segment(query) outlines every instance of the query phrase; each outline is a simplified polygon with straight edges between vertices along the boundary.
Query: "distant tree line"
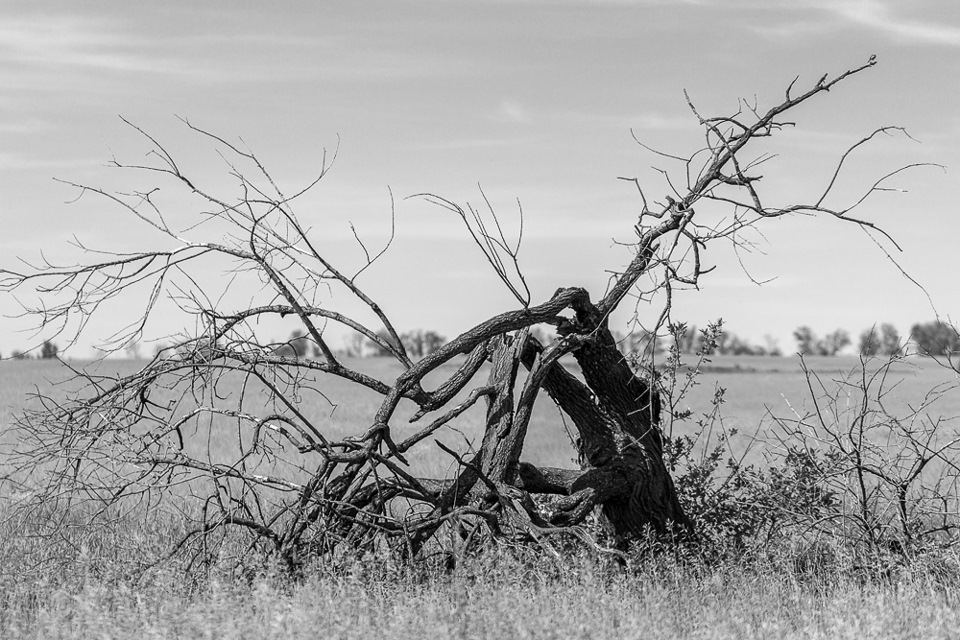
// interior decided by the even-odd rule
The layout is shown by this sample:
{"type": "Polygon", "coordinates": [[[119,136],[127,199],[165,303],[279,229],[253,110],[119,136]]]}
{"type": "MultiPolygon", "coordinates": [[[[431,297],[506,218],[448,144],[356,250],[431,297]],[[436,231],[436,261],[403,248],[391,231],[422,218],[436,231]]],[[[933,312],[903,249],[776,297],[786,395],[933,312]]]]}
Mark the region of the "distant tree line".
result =
{"type": "MultiPolygon", "coordinates": [[[[666,348],[675,345],[680,354],[782,356],[783,352],[769,335],[765,346],[754,345],[732,332],[720,329],[714,340],[707,340],[708,330],[698,330],[697,326],[678,323],[670,326],[670,339],[656,341],[654,334],[640,329],[627,335],[615,333],[615,337],[627,353],[644,353],[652,348],[655,354],[662,354],[666,348]]],[[[960,334],[954,325],[936,320],[912,325],[909,338],[918,354],[930,356],[947,356],[960,353],[960,334]]],[[[883,323],[864,330],[858,335],[857,352],[864,356],[891,356],[905,351],[907,344],[893,324],[883,323]]],[[[820,338],[809,326],[803,325],[793,331],[798,352],[807,355],[834,356],[852,343],[849,333],[841,328],[820,338]]],[[[432,330],[417,329],[400,335],[401,342],[410,357],[421,358],[432,353],[445,344],[447,338],[432,330]]],[[[390,345],[389,332],[381,330],[378,342],[356,333],[345,340],[342,354],[348,357],[382,357],[391,355],[385,344],[390,345]]],[[[321,357],[319,346],[304,333],[294,331],[288,340],[275,346],[274,354],[300,359],[321,357]]],[[[59,345],[49,340],[43,342],[36,356],[28,351],[12,350],[10,357],[15,360],[40,359],[55,359],[59,353],[59,345]]],[[[546,346],[556,340],[556,336],[536,326],[531,334],[546,346]]],[[[139,343],[131,342],[124,349],[128,356],[135,359],[140,355],[139,343]]]]}
{"type": "Polygon", "coordinates": [[[849,333],[842,329],[838,329],[820,339],[809,326],[801,326],[794,330],[793,336],[797,344],[798,353],[823,356],[835,356],[845,347],[852,343],[849,333]]]}
{"type": "MultiPolygon", "coordinates": [[[[782,352],[774,339],[768,336],[766,346],[754,345],[722,327],[722,320],[704,330],[698,330],[697,326],[678,323],[670,325],[667,339],[656,340],[652,333],[642,330],[617,337],[627,352],[642,353],[652,349],[654,354],[661,354],[668,348],[675,348],[679,354],[783,356],[782,352]]],[[[960,352],[960,334],[954,325],[940,321],[914,324],[911,328],[909,339],[917,354],[933,356],[946,356],[960,352]]],[[[845,329],[837,329],[823,336],[817,335],[810,326],[803,325],[794,330],[793,335],[798,353],[821,356],[835,356],[852,344],[851,336],[845,329]]],[[[894,325],[883,323],[861,331],[856,347],[859,354],[866,356],[891,356],[904,353],[908,345],[894,325]]]]}
{"type": "MultiPolygon", "coordinates": [[[[377,333],[379,340],[373,340],[358,333],[352,334],[344,340],[344,347],[341,352],[344,356],[352,358],[375,357],[385,357],[392,356],[390,348],[394,341],[388,331],[382,330],[377,333]]],[[[435,331],[429,330],[418,329],[400,334],[400,341],[410,358],[421,358],[434,352],[446,343],[446,338],[435,331]]],[[[274,353],[285,357],[301,359],[308,358],[319,358],[321,354],[319,346],[308,336],[301,332],[294,332],[287,341],[274,348],[274,353]]]]}
{"type": "Polygon", "coordinates": [[[706,329],[698,329],[696,325],[688,325],[684,323],[673,323],[668,328],[668,335],[666,339],[659,339],[651,332],[642,329],[634,331],[626,336],[619,334],[615,336],[628,353],[650,353],[661,356],[667,349],[675,348],[680,355],[702,354],[707,355],[736,355],[781,356],[782,352],[773,338],[767,335],[765,346],[754,345],[732,332],[722,328],[722,319],[706,329]]]}
{"type": "Polygon", "coordinates": [[[708,354],[733,355],[771,356],[775,357],[784,355],[774,338],[767,336],[765,346],[755,345],[732,332],[722,329],[722,324],[715,329],[709,326],[707,330],[699,330],[694,326],[684,332],[684,339],[682,343],[681,353],[691,353],[700,352],[708,354]]]}
{"type": "MultiPolygon", "coordinates": [[[[39,359],[55,359],[59,352],[59,347],[54,343],[50,341],[44,341],[36,357],[39,359]]],[[[11,352],[11,358],[15,360],[24,360],[31,359],[35,356],[27,351],[15,350],[11,352]]]]}
{"type": "MultiPolygon", "coordinates": [[[[417,329],[399,335],[400,341],[406,352],[412,358],[421,358],[434,352],[446,343],[446,338],[435,331],[429,330],[417,329]]],[[[393,356],[388,346],[394,344],[394,341],[386,330],[381,330],[377,334],[381,341],[375,341],[356,333],[347,340],[345,354],[350,357],[388,357],[393,356]]]]}
{"type": "MultiPolygon", "coordinates": [[[[960,353],[960,334],[955,326],[945,322],[937,320],[924,323],[914,324],[911,328],[908,342],[903,339],[896,327],[889,323],[875,325],[861,332],[856,350],[863,356],[891,356],[906,352],[908,344],[912,344],[916,353],[929,356],[948,356],[952,354],[960,353]]],[[[820,339],[808,326],[801,326],[793,332],[800,353],[831,356],[836,354],[852,342],[848,333],[840,328],[820,339]]]]}
{"type": "Polygon", "coordinates": [[[625,353],[638,355],[647,354],[657,356],[663,355],[667,350],[675,348],[680,355],[740,355],[781,356],[782,352],[773,338],[767,335],[765,346],[754,345],[737,335],[722,328],[722,319],[701,330],[695,325],[688,325],[684,323],[673,323],[669,325],[666,336],[659,336],[645,329],[636,329],[627,335],[617,332],[613,332],[614,337],[625,353]]]}
{"type": "Polygon", "coordinates": [[[876,325],[863,331],[860,335],[858,349],[860,354],[864,356],[891,356],[896,355],[902,351],[903,347],[900,334],[892,324],[886,323],[880,325],[879,330],[876,325]]]}

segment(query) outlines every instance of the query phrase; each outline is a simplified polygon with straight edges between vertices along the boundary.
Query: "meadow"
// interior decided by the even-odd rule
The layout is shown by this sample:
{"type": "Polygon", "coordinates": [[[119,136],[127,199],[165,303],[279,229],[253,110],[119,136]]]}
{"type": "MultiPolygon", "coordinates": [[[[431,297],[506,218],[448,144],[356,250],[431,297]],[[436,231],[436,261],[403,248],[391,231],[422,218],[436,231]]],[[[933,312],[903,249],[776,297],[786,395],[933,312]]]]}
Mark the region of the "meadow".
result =
{"type": "MultiPolygon", "coordinates": [[[[161,555],[183,530],[171,517],[128,516],[94,532],[68,528],[54,537],[33,535],[4,508],[0,545],[0,638],[370,638],[460,637],[465,638],[742,638],[951,637],[960,626],[960,560],[953,546],[879,573],[863,574],[831,555],[811,572],[796,549],[779,547],[714,563],[669,553],[639,555],[625,568],[577,549],[561,560],[525,549],[500,547],[461,563],[453,573],[386,563],[335,566],[316,564],[295,580],[267,563],[255,576],[214,567],[201,576],[188,574],[174,561],[145,570],[137,558],[161,555]]],[[[672,426],[678,431],[697,432],[696,421],[711,413],[717,386],[726,388],[718,419],[705,420],[717,434],[736,429],[732,447],[762,465],[776,417],[807,417],[815,410],[807,379],[796,358],[718,357],[707,363],[677,407],[691,409],[691,418],[672,426]]],[[[885,400],[891,412],[918,406],[931,389],[941,390],[936,402],[924,410],[933,417],[960,417],[960,393],[956,374],[925,360],[911,360],[892,369],[885,400]]],[[[49,360],[0,363],[0,442],[9,447],[13,416],[32,403],[28,394],[38,389],[56,396],[68,390],[64,368],[49,360]]],[[[332,434],[362,432],[379,398],[334,380],[322,387],[328,399],[303,399],[332,434]]],[[[576,454],[557,408],[543,395],[531,425],[522,458],[538,464],[573,467],[576,454]]],[[[806,361],[825,393],[856,406],[857,358],[819,358],[806,361]]],[[[482,409],[474,408],[436,438],[461,452],[470,449],[482,435],[482,409]]],[[[409,461],[417,474],[444,475],[452,472],[452,460],[437,447],[425,448],[409,461]]],[[[400,372],[390,360],[369,359],[360,363],[371,373],[387,379],[400,372]]],[[[102,371],[132,371],[137,362],[107,361],[102,371]]],[[[216,447],[233,446],[227,436],[216,447]]]]}

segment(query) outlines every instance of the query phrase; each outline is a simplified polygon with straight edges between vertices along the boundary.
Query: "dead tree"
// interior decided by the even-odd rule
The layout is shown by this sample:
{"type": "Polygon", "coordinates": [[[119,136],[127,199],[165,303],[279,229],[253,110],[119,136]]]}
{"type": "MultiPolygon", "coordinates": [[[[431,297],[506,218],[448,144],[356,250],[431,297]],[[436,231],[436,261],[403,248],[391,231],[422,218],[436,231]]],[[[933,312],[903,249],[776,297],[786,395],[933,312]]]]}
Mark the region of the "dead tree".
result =
{"type": "Polygon", "coordinates": [[[82,193],[101,196],[154,229],[172,248],[110,255],[87,264],[2,271],[1,288],[8,292],[40,291],[42,303],[34,310],[43,329],[79,327],[107,301],[142,287],[148,292],[137,320],[115,343],[121,346],[138,337],[159,300],[167,295],[197,320],[200,330],[165,349],[135,374],[111,377],[77,370],[85,389],[65,400],[42,397],[43,407],[22,416],[19,455],[48,506],[59,500],[88,500],[108,510],[161,500],[182,504],[181,513],[195,524],[183,544],[208,543],[227,530],[244,532],[294,565],[311,556],[389,551],[412,558],[441,543],[436,532],[451,525],[466,544],[498,538],[544,542],[551,533],[568,532],[585,539],[580,524],[597,507],[617,540],[696,533],[678,498],[663,459],[659,395],[649,375],[630,366],[607,325],[612,312],[626,300],[662,302],[656,326],[668,319],[672,287],[696,285],[708,269],[701,264],[701,250],[715,239],[737,242],[738,234],[769,219],[800,212],[828,215],[890,238],[850,212],[903,168],[881,178],[848,208],[832,209],[824,204],[852,151],[894,128],[878,129],[849,148],[809,202],[771,208],[761,195],[755,167],[768,157],[752,156],[755,140],[773,137],[786,125],[788,112],[876,64],[871,60],[798,93],[791,82],[781,102],[764,111],[745,102],[732,116],[704,117],[687,101],[705,136],[705,145],[689,156],[660,155],[682,166],[683,181],[664,171],[672,192],[660,202],[649,202],[636,180],[643,207],[635,226],[634,257],[598,298],[582,288],[559,288],[550,299],[534,305],[517,262],[518,243],[508,241],[490,207],[478,211],[433,195],[421,196],[457,214],[519,306],[487,319],[414,363],[387,313],[360,285],[358,277],[381,255],[369,253],[360,271],[348,273],[329,259],[292,210],[300,198],[326,175],[327,161],[314,182],[295,194],[283,194],[253,152],[183,121],[220,151],[239,190],[229,197],[217,194],[186,173],[162,144],[140,129],[154,164],[115,166],[139,170],[201,202],[204,226],[180,230],[168,224],[157,189],[124,195],[77,184],[82,193]],[[579,436],[581,469],[540,468],[519,460],[531,413],[542,388],[570,418],[579,436]],[[453,477],[423,479],[410,471],[407,453],[430,444],[432,435],[484,398],[486,431],[478,451],[466,453],[440,445],[457,463],[453,477]],[[304,397],[324,397],[324,384],[334,376],[383,396],[379,407],[358,432],[346,435],[324,427],[322,417],[305,409],[304,397]],[[332,323],[349,329],[390,354],[403,368],[396,380],[380,380],[337,355],[324,330],[332,323]],[[259,282],[259,296],[240,309],[209,299],[192,270],[213,259],[223,260],[224,270],[259,282]],[[261,321],[274,316],[295,319],[320,356],[295,358],[260,336],[261,321]],[[373,321],[361,321],[332,307],[334,291],[364,305],[373,321]],[[425,425],[404,439],[397,436],[402,403],[416,406],[408,421],[425,425]],[[437,387],[425,388],[424,377],[453,361],[457,370],[437,387]],[[559,339],[546,347],[529,334],[540,323],[554,327],[559,339]],[[719,205],[729,214],[720,224],[696,212],[719,205]],[[559,360],[571,353],[583,377],[568,371],[559,360]],[[228,433],[232,445],[213,449],[204,443],[228,433]],[[538,507],[537,495],[554,494],[549,509],[538,507]],[[197,237],[219,227],[219,238],[197,237]]]}

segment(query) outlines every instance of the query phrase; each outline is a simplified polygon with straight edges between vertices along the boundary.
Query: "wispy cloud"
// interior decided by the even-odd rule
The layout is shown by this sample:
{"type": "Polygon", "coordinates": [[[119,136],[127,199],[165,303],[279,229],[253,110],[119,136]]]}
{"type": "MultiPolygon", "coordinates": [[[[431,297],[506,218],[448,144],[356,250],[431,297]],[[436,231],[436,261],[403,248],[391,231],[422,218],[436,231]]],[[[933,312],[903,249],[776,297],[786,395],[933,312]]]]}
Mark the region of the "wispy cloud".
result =
{"type": "Polygon", "coordinates": [[[502,122],[517,123],[526,123],[530,121],[530,116],[527,110],[517,102],[508,100],[504,100],[500,105],[495,115],[495,119],[502,122]]]}
{"type": "Polygon", "coordinates": [[[896,5],[899,11],[895,10],[893,3],[877,0],[852,0],[847,2],[825,3],[824,7],[852,22],[887,34],[899,40],[953,46],[960,46],[960,27],[930,20],[914,20],[904,14],[903,7],[907,6],[915,11],[917,5],[904,3],[896,5]]]}
{"type": "Polygon", "coordinates": [[[827,33],[854,26],[881,34],[897,42],[949,46],[960,46],[960,26],[938,18],[943,14],[949,15],[949,5],[940,0],[932,2],[895,3],[888,0],[791,0],[787,2],[769,0],[759,3],[755,0],[743,0],[739,8],[776,9],[785,11],[777,23],[754,27],[757,33],[768,38],[804,37],[817,33],[827,33]]]}
{"type": "Polygon", "coordinates": [[[402,43],[374,41],[363,47],[356,47],[356,39],[366,36],[362,32],[308,36],[294,34],[235,30],[227,34],[209,34],[200,30],[193,33],[164,34],[122,17],[64,15],[0,15],[0,81],[8,88],[42,88],[51,82],[43,73],[64,74],[72,72],[74,81],[94,73],[98,78],[111,74],[151,74],[174,75],[181,79],[220,84],[234,82],[301,80],[311,78],[346,79],[353,81],[387,80],[400,81],[410,78],[448,76],[463,70],[455,60],[443,60],[404,50],[402,43]],[[351,57],[342,53],[352,45],[358,50],[351,57]],[[252,51],[262,52],[257,56],[248,55],[252,51]]]}
{"type": "Polygon", "coordinates": [[[102,18],[96,19],[65,15],[61,16],[38,15],[23,17],[5,17],[0,26],[0,60],[20,66],[43,67],[90,67],[103,70],[126,71],[140,71],[154,69],[160,62],[137,53],[138,41],[131,36],[123,35],[123,30],[109,19],[102,18]]]}

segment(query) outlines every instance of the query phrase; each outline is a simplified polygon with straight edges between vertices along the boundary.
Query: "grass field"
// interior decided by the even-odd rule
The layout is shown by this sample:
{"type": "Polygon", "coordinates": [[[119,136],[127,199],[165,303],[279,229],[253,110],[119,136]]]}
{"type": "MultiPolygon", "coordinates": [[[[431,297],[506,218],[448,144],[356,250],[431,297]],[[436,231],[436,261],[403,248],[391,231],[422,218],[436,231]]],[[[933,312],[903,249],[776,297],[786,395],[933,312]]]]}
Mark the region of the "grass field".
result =
{"type": "MultiPolygon", "coordinates": [[[[295,583],[274,570],[240,578],[224,569],[190,579],[173,567],[138,572],[136,559],[172,544],[180,530],[174,520],[144,516],[124,518],[93,533],[69,529],[56,539],[24,536],[16,521],[4,519],[0,536],[0,638],[574,638],[791,638],[954,637],[960,625],[960,563],[951,550],[869,577],[847,570],[849,563],[825,561],[815,573],[804,571],[791,549],[772,549],[762,555],[710,565],[691,559],[652,554],[622,569],[595,557],[576,555],[559,562],[546,555],[502,547],[461,564],[453,574],[379,564],[342,567],[315,566],[295,583]]],[[[748,435],[769,428],[770,415],[801,414],[810,411],[810,394],[796,358],[716,358],[683,402],[697,414],[708,412],[716,384],[726,388],[722,425],[748,435]]],[[[35,386],[55,395],[67,389],[51,385],[66,377],[55,362],[0,362],[0,419],[5,428],[1,441],[10,444],[9,424],[35,386]]],[[[889,404],[916,405],[931,388],[947,388],[931,411],[947,417],[960,416],[960,392],[955,375],[927,362],[895,369],[889,404]]],[[[556,407],[544,396],[532,423],[523,458],[536,463],[570,467],[574,453],[556,407]]],[[[379,398],[334,381],[324,389],[337,408],[315,399],[308,405],[332,432],[362,431],[379,398]]],[[[482,434],[481,410],[474,410],[437,438],[451,446],[465,449],[482,434]]],[[[856,359],[828,358],[807,361],[828,388],[856,368],[856,359]]],[[[450,458],[434,447],[410,459],[416,473],[442,474],[450,470],[450,458]]],[[[361,363],[386,380],[399,373],[386,360],[361,363]]],[[[119,361],[103,364],[108,369],[131,370],[137,363],[119,361]]],[[[225,436],[222,447],[234,446],[225,436]]]]}
{"type": "Polygon", "coordinates": [[[730,569],[699,573],[649,565],[631,575],[583,565],[562,575],[517,574],[508,564],[473,576],[459,575],[417,583],[367,575],[331,576],[319,571],[292,587],[275,578],[261,578],[248,585],[216,580],[197,593],[187,593],[172,576],[151,585],[111,585],[93,580],[73,590],[55,586],[43,588],[44,600],[29,612],[14,611],[21,619],[5,619],[4,638],[222,638],[226,639],[389,638],[416,640],[424,638],[532,638],[555,639],[602,638],[729,638],[733,639],[806,638],[839,639],[894,638],[953,639],[960,622],[957,588],[930,583],[921,576],[905,578],[894,584],[873,584],[844,579],[802,582],[773,567],[753,571],[730,569]]]}

